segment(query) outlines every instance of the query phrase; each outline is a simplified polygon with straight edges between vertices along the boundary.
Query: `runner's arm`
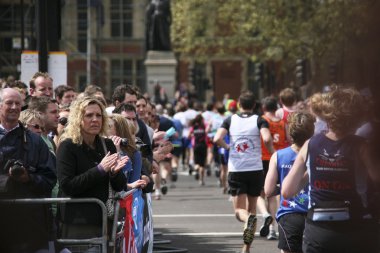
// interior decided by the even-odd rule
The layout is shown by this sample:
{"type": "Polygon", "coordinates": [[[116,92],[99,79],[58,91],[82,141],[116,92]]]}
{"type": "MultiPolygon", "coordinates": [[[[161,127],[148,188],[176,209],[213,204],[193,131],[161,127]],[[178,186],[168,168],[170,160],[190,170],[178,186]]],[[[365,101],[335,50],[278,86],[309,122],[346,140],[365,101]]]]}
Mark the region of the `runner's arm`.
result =
{"type": "Polygon", "coordinates": [[[289,198],[295,196],[306,184],[308,180],[308,175],[306,166],[305,161],[306,163],[308,145],[309,141],[306,141],[298,154],[294,163],[288,174],[285,178],[282,184],[281,194],[282,194],[284,198],[289,198]]]}
{"type": "Polygon", "coordinates": [[[263,140],[263,142],[265,146],[270,153],[271,154],[272,154],[276,151],[275,150],[273,146],[273,143],[271,134],[269,128],[266,128],[264,127],[260,129],[260,133],[263,140]]]}
{"type": "Polygon", "coordinates": [[[271,157],[269,165],[269,168],[266,177],[264,186],[264,190],[267,197],[269,197],[273,196],[277,194],[276,191],[278,179],[277,164],[277,152],[275,152],[271,157]]]}
{"type": "Polygon", "coordinates": [[[217,144],[217,145],[226,149],[227,150],[229,150],[230,147],[229,146],[224,140],[224,138],[228,132],[227,129],[223,128],[219,128],[216,133],[214,137],[213,142],[217,144]]]}

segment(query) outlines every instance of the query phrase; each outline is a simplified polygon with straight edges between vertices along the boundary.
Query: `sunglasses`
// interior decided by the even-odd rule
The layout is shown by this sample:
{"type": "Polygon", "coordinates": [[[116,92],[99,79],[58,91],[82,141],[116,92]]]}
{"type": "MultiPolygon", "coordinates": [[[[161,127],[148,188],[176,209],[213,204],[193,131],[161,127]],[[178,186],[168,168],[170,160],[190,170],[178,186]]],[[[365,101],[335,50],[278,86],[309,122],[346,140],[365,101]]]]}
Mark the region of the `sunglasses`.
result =
{"type": "Polygon", "coordinates": [[[40,128],[43,132],[44,131],[44,127],[43,127],[38,124],[27,124],[27,126],[32,127],[35,129],[40,130],[40,128]]]}
{"type": "Polygon", "coordinates": [[[61,119],[60,117],[58,121],[59,123],[60,124],[64,126],[67,124],[68,120],[68,118],[66,117],[61,117],[61,119]]]}

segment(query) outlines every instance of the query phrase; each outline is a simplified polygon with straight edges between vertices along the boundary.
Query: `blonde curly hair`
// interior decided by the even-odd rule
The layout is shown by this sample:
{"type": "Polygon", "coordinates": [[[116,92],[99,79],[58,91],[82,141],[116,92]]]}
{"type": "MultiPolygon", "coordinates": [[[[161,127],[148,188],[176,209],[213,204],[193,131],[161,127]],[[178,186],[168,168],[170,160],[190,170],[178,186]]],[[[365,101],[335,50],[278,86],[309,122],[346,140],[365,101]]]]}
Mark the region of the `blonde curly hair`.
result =
{"type": "Polygon", "coordinates": [[[100,100],[93,96],[88,96],[86,97],[82,97],[72,102],[70,108],[70,112],[67,125],[64,132],[60,138],[59,142],[69,138],[73,140],[71,141],[76,144],[82,144],[83,142],[82,131],[82,127],[81,127],[86,108],[90,105],[96,104],[101,108],[102,118],[102,126],[99,135],[102,136],[106,136],[109,127],[108,122],[109,119],[104,106],[100,100]]]}
{"type": "Polygon", "coordinates": [[[356,89],[352,88],[348,88],[336,86],[332,87],[331,91],[322,95],[318,105],[321,111],[319,116],[326,122],[329,128],[336,134],[342,136],[353,133],[362,123],[364,119],[365,115],[365,108],[364,99],[356,89]]]}

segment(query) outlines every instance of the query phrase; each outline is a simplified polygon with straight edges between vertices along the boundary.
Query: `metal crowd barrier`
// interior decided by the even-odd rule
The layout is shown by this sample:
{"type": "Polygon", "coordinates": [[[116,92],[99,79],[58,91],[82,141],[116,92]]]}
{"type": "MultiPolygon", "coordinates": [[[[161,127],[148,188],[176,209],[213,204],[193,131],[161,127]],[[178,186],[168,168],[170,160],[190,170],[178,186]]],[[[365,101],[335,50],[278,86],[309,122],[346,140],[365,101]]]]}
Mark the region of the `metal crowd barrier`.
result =
{"type": "MultiPolygon", "coordinates": [[[[0,200],[0,202],[4,203],[15,204],[51,204],[55,203],[59,204],[72,203],[95,203],[101,208],[102,216],[102,232],[100,237],[83,239],[64,239],[58,238],[57,242],[69,247],[69,250],[74,253],[75,252],[82,252],[89,249],[91,247],[96,247],[97,249],[101,249],[100,253],[107,253],[110,248],[112,249],[111,252],[115,252],[116,242],[118,240],[122,240],[123,235],[123,228],[118,232],[119,220],[119,214],[120,206],[119,201],[115,201],[115,208],[114,217],[111,235],[108,240],[107,220],[108,220],[107,214],[107,210],[105,204],[101,200],[94,198],[26,198],[24,199],[8,199],[0,200]],[[82,248],[79,246],[87,246],[87,249],[82,248]],[[71,251],[69,246],[73,246],[71,251]]],[[[135,191],[135,189],[130,191],[119,194],[114,199],[121,199],[125,198],[131,194],[135,191]]],[[[98,250],[95,252],[99,252],[98,250]]]]}
{"type": "MultiPolygon", "coordinates": [[[[93,252],[110,253],[115,253],[118,249],[118,253],[123,245],[125,221],[119,219],[120,201],[115,201],[115,207],[111,235],[108,237],[108,223],[107,210],[105,205],[101,200],[94,198],[26,198],[24,199],[8,199],[0,200],[1,203],[18,204],[54,204],[77,203],[81,204],[88,203],[94,203],[100,206],[102,214],[102,232],[100,237],[81,239],[67,239],[57,238],[57,242],[68,249],[73,253],[80,253],[84,252],[89,253],[93,252]]],[[[169,253],[171,252],[176,253],[187,252],[187,249],[164,246],[162,244],[170,244],[171,240],[156,240],[152,241],[154,245],[153,252],[162,253],[169,253]]],[[[127,192],[120,192],[115,194],[115,200],[119,200],[124,199],[135,192],[136,188],[127,192]]],[[[154,233],[154,237],[160,235],[160,233],[154,233]]]]}

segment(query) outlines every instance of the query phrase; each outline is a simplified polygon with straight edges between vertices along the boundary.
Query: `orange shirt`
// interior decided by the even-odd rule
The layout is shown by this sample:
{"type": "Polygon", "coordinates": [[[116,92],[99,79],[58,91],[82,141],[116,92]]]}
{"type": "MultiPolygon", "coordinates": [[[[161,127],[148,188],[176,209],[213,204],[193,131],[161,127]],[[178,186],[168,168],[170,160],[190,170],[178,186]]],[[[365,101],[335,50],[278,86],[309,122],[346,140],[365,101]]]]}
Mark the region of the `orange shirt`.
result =
{"type": "MultiPolygon", "coordinates": [[[[286,131],[285,124],[284,120],[276,121],[278,122],[272,121],[267,117],[263,115],[262,118],[263,118],[267,121],[269,125],[269,129],[272,136],[273,146],[275,150],[277,150],[285,148],[289,145],[286,139],[286,131]]],[[[262,160],[270,160],[271,156],[271,155],[265,146],[261,137],[262,156],[262,160]]]]}

